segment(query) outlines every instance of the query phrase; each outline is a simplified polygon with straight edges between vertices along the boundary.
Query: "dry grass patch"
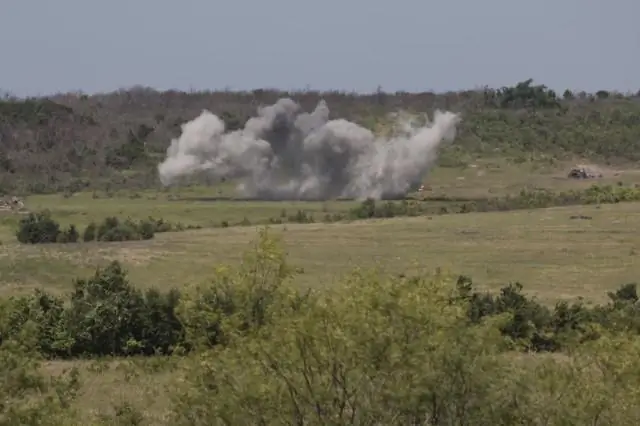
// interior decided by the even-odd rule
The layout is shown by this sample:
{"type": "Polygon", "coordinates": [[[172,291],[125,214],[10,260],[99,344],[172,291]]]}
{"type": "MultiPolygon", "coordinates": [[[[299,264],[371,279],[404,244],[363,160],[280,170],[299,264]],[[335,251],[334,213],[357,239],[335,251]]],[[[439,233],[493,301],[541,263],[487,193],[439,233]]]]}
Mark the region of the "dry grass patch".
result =
{"type": "Polygon", "coordinates": [[[144,417],[144,424],[168,424],[167,416],[170,405],[169,393],[173,390],[178,374],[177,368],[179,360],[168,358],[156,358],[140,359],[134,358],[125,360],[114,360],[108,359],[93,361],[48,361],[43,367],[46,373],[56,376],[71,368],[77,368],[80,373],[81,388],[74,405],[90,425],[103,416],[115,417],[116,413],[127,405],[144,417]]]}

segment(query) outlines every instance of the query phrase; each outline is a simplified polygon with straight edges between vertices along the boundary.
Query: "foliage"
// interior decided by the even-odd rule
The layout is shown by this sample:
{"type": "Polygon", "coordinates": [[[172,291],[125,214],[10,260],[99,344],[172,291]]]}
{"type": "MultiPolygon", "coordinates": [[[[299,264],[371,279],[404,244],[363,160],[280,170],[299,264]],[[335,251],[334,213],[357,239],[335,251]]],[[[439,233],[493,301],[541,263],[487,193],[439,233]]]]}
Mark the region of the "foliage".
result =
{"type": "Polygon", "coordinates": [[[97,225],[95,222],[91,222],[85,229],[83,233],[83,241],[86,242],[95,241],[97,236],[97,225]]]}
{"type": "Polygon", "coordinates": [[[3,334],[7,336],[17,336],[26,324],[35,324],[38,338],[34,343],[34,348],[47,357],[74,357],[82,355],[124,355],[168,353],[182,341],[182,327],[175,313],[180,294],[175,290],[165,293],[152,289],[143,293],[128,282],[125,272],[117,262],[113,262],[103,269],[98,268],[94,276],[88,279],[79,279],[74,282],[74,288],[67,301],[38,290],[34,295],[12,299],[6,308],[7,323],[3,334]]]}
{"type": "MultiPolygon", "coordinates": [[[[600,185],[595,184],[585,189],[563,191],[539,190],[522,190],[519,194],[496,197],[476,198],[459,198],[443,196],[418,199],[406,199],[399,201],[378,201],[371,199],[364,200],[348,211],[327,213],[318,218],[312,213],[298,208],[292,215],[283,209],[279,215],[253,224],[313,223],[319,221],[326,223],[355,220],[379,219],[396,217],[419,216],[517,210],[577,205],[605,204],[640,201],[640,186],[600,185]]],[[[155,232],[168,231],[178,231],[192,228],[191,226],[171,225],[160,220],[155,232]]],[[[244,217],[237,222],[223,221],[217,226],[225,228],[232,226],[247,226],[253,223],[244,217]]]]}
{"type": "Polygon", "coordinates": [[[195,229],[199,229],[202,227],[198,225],[186,225],[179,222],[176,223],[170,222],[162,218],[155,218],[150,216],[144,221],[150,226],[154,233],[171,232],[177,232],[185,230],[195,229]]]}
{"type": "Polygon", "coordinates": [[[312,110],[320,99],[326,100],[334,117],[345,118],[376,130],[386,126],[389,114],[401,109],[419,115],[432,114],[435,109],[446,109],[462,113],[463,118],[455,143],[445,148],[442,157],[450,166],[458,164],[459,151],[469,155],[529,156],[541,153],[554,158],[584,157],[594,161],[636,161],[640,159],[637,142],[640,138],[640,104],[635,96],[599,90],[594,94],[565,92],[561,98],[542,84],[535,84],[529,79],[510,87],[441,93],[382,93],[359,95],[334,91],[329,92],[257,90],[249,92],[198,92],[158,91],[140,87],[89,96],[70,93],[41,98],[0,100],[0,138],[4,143],[0,159],[0,187],[7,192],[27,192],[48,193],[65,191],[78,186],[79,181],[91,189],[103,188],[107,184],[114,188],[155,188],[159,181],[153,167],[165,153],[169,141],[179,135],[181,125],[208,109],[222,118],[228,129],[239,129],[260,105],[272,104],[281,97],[292,98],[306,110],[312,110]]]}
{"type": "Polygon", "coordinates": [[[61,326],[64,330],[64,334],[58,337],[58,342],[63,344],[56,349],[71,356],[82,354],[111,355],[136,354],[141,353],[152,354],[156,351],[167,352],[179,337],[179,326],[173,312],[178,299],[177,293],[173,292],[163,295],[153,289],[144,294],[130,285],[123,270],[115,261],[103,270],[98,270],[93,278],[86,280],[77,280],[74,284],[74,290],[71,296],[70,305],[62,317],[61,326]]]}
{"type": "Polygon", "coordinates": [[[56,377],[51,377],[42,373],[40,361],[32,343],[39,340],[41,336],[38,330],[39,325],[33,321],[28,321],[21,326],[17,334],[9,338],[5,333],[11,322],[10,313],[6,304],[1,304],[0,309],[0,327],[2,339],[0,346],[0,425],[55,425],[68,424],[75,414],[70,404],[75,398],[79,388],[78,371],[73,368],[56,377]]]}
{"type": "Polygon", "coordinates": [[[147,221],[141,221],[137,223],[129,219],[122,221],[116,217],[107,217],[97,228],[96,237],[98,241],[120,241],[143,240],[153,239],[155,232],[155,228],[153,224],[147,221]]]}
{"type": "MultiPolygon", "coordinates": [[[[444,276],[395,277],[374,273],[356,272],[340,285],[309,294],[304,300],[282,301],[270,321],[248,333],[236,334],[223,347],[193,355],[174,398],[172,425],[219,424],[475,424],[636,424],[640,415],[633,402],[638,396],[637,377],[640,367],[634,360],[640,353],[640,344],[625,334],[610,334],[602,329],[598,340],[585,340],[564,355],[564,361],[546,357],[520,359],[512,353],[514,340],[534,338],[537,328],[556,323],[558,328],[571,329],[565,313],[553,320],[554,314],[522,295],[520,285],[508,285],[498,296],[489,298],[472,291],[471,280],[461,277],[456,283],[444,276]]],[[[632,294],[625,286],[618,294],[632,294]]],[[[201,336],[206,337],[207,331],[200,328],[201,336]]]]}
{"type": "Polygon", "coordinates": [[[76,225],[71,224],[66,230],[58,234],[56,241],[58,243],[74,243],[78,242],[79,238],[79,234],[75,226],[76,225]]]}
{"type": "MultiPolygon", "coordinates": [[[[637,424],[640,415],[635,403],[639,397],[640,313],[637,286],[631,282],[608,294],[610,302],[601,306],[561,303],[550,309],[525,294],[520,283],[510,283],[495,294],[476,291],[470,278],[430,274],[394,276],[377,271],[355,271],[339,284],[302,294],[291,284],[292,270],[279,243],[265,231],[238,268],[218,268],[209,282],[186,288],[182,297],[176,292],[139,291],[131,285],[118,262],[99,268],[91,278],[76,280],[68,298],[57,298],[39,290],[29,296],[0,300],[0,376],[0,424],[75,425],[78,418],[72,406],[79,384],[77,370],[53,377],[40,374],[39,354],[51,357],[183,353],[176,379],[168,389],[171,400],[169,425],[236,424],[468,424],[637,424]],[[539,352],[554,351],[552,357],[539,352]]],[[[103,424],[143,424],[145,415],[127,401],[114,407],[114,414],[99,417],[103,424]]],[[[158,369],[149,364],[148,373],[158,369]]]]}
{"type": "Polygon", "coordinates": [[[239,130],[243,128],[248,118],[244,118],[240,117],[236,114],[234,114],[228,111],[223,111],[220,117],[225,124],[225,130],[229,132],[239,130]]]}
{"type": "Polygon", "coordinates": [[[602,186],[593,185],[587,189],[556,192],[548,190],[523,190],[515,196],[509,195],[501,197],[460,200],[443,197],[420,200],[410,200],[377,202],[372,199],[365,200],[359,205],[351,210],[346,217],[340,217],[339,220],[350,219],[386,218],[402,216],[434,215],[441,214],[504,211],[577,205],[602,204],[608,204],[640,201],[640,188],[636,186],[630,187],[606,185],[602,186]]]}
{"type": "Polygon", "coordinates": [[[153,128],[141,123],[135,133],[131,130],[128,131],[128,136],[125,143],[109,152],[106,160],[106,164],[117,169],[129,169],[134,165],[149,159],[146,147],[146,139],[154,132],[153,128]]]}
{"type": "Polygon", "coordinates": [[[542,85],[532,85],[533,79],[528,79],[518,83],[512,87],[504,87],[496,91],[490,90],[485,90],[485,100],[488,105],[500,108],[512,108],[516,109],[523,108],[558,108],[561,106],[555,92],[542,85]]]}
{"type": "MultiPolygon", "coordinates": [[[[605,204],[640,201],[640,187],[617,185],[594,185],[589,188],[556,192],[549,190],[522,190],[518,195],[469,199],[445,197],[433,197],[421,199],[407,199],[399,201],[377,201],[369,198],[346,212],[327,213],[320,219],[326,223],[353,220],[358,220],[413,216],[418,216],[516,210],[576,205],[605,204]]],[[[112,217],[105,218],[101,224],[91,223],[84,229],[82,241],[122,241],[152,239],[156,233],[181,231],[201,228],[201,226],[170,222],[163,219],[151,217],[137,221],[112,217]]],[[[74,242],[80,240],[74,225],[63,231],[58,230],[60,226],[52,219],[50,213],[45,211],[41,213],[33,213],[22,219],[19,231],[17,235],[20,241],[33,243],[44,242],[74,242]]],[[[284,209],[278,217],[273,217],[258,223],[265,224],[302,223],[313,223],[317,221],[313,213],[299,209],[293,214],[288,214],[284,209]]],[[[240,226],[248,226],[253,223],[245,217],[236,222],[222,221],[219,227],[240,226]]]]}
{"type": "Polygon", "coordinates": [[[20,220],[18,230],[16,234],[17,240],[22,243],[37,244],[58,242],[59,236],[64,232],[60,230],[60,226],[56,221],[52,219],[49,211],[34,213],[30,213],[25,217],[20,220]]]}
{"type": "MultiPolygon", "coordinates": [[[[157,232],[167,232],[198,228],[194,226],[185,226],[181,224],[174,224],[163,220],[150,217],[145,220],[135,221],[128,219],[123,221],[116,217],[107,217],[99,224],[92,222],[84,229],[81,240],[85,242],[98,241],[118,241],[147,240],[152,239],[157,232]]],[[[46,210],[42,212],[31,213],[20,220],[16,236],[19,242],[32,244],[53,243],[77,243],[80,239],[80,234],[74,224],[63,230],[58,222],[53,219],[50,212],[46,210]]]]}
{"type": "MultiPolygon", "coordinates": [[[[130,284],[119,262],[113,262],[104,268],[98,268],[92,278],[75,280],[73,291],[65,298],[57,298],[39,289],[33,295],[10,299],[7,303],[7,329],[2,332],[9,336],[18,335],[22,326],[30,322],[36,325],[39,337],[33,349],[49,357],[72,357],[92,355],[126,355],[167,353],[228,344],[233,337],[251,334],[272,322],[273,317],[291,308],[291,303],[301,310],[310,296],[298,292],[289,282],[294,273],[277,241],[264,230],[254,249],[248,253],[239,268],[217,268],[209,282],[188,287],[180,294],[176,289],[165,294],[153,289],[142,292],[130,284]]],[[[507,339],[513,349],[531,352],[559,352],[600,337],[598,327],[609,332],[640,334],[640,306],[635,283],[627,284],[614,293],[609,293],[609,304],[588,307],[581,303],[562,302],[550,308],[527,296],[520,283],[508,283],[496,294],[477,291],[469,277],[460,276],[453,287],[452,299],[464,305],[468,323],[473,326],[483,323],[486,319],[509,315],[499,328],[500,334],[507,339]]]]}
{"type": "Polygon", "coordinates": [[[187,292],[179,308],[179,316],[185,329],[188,343],[193,346],[202,347],[209,347],[228,342],[233,336],[250,332],[265,325],[281,307],[280,302],[285,299],[293,298],[292,294],[296,294],[290,286],[283,286],[294,273],[287,265],[284,253],[277,244],[277,240],[269,238],[264,229],[254,250],[247,253],[241,267],[235,270],[226,268],[217,269],[211,283],[197,285],[187,292]]]}
{"type": "Polygon", "coordinates": [[[0,120],[25,122],[33,124],[41,124],[53,119],[57,116],[72,116],[74,112],[72,108],[63,105],[46,99],[29,98],[24,100],[10,99],[5,99],[0,102],[0,120]]]}

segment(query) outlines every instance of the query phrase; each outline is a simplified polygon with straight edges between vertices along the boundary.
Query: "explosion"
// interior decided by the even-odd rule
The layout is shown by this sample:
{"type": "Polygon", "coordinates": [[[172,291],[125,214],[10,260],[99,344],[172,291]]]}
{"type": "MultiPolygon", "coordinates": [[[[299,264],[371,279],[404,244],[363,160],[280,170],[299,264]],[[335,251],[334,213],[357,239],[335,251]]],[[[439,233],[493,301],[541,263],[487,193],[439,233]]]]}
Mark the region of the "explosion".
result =
{"type": "Polygon", "coordinates": [[[320,101],[313,112],[307,114],[290,98],[279,99],[274,105],[259,108],[257,116],[249,119],[243,129],[226,133],[223,120],[206,110],[193,120],[182,125],[182,132],[179,138],[172,140],[165,160],[157,167],[162,184],[168,186],[181,177],[204,171],[216,178],[238,179],[238,190],[246,197],[275,200],[323,200],[339,198],[372,199],[385,199],[402,197],[423,179],[436,162],[438,149],[443,143],[453,141],[460,118],[455,113],[436,111],[432,121],[421,127],[410,126],[408,121],[401,121],[402,134],[388,138],[377,137],[367,129],[344,119],[329,120],[329,110],[325,101],[320,101]]]}

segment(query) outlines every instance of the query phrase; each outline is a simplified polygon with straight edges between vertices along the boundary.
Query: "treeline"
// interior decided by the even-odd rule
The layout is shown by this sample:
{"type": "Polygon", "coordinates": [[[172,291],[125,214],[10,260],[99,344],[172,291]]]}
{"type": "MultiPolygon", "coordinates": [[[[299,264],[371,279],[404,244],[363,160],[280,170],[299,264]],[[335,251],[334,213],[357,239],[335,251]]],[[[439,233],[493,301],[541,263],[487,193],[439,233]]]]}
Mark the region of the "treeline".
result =
{"type": "Polygon", "coordinates": [[[519,156],[537,152],[556,157],[578,155],[595,159],[638,161],[638,152],[640,105],[637,94],[625,94],[600,91],[592,94],[567,91],[560,95],[540,84],[525,80],[512,86],[443,93],[376,93],[361,95],[339,92],[284,92],[273,90],[256,90],[249,92],[208,92],[188,93],[172,91],[162,92],[140,87],[112,93],[92,95],[62,94],[45,98],[18,99],[8,98],[0,100],[0,193],[34,193],[75,192],[90,188],[149,188],[159,186],[156,168],[171,140],[180,134],[182,124],[196,117],[205,108],[222,117],[230,130],[242,127],[248,118],[255,115],[257,106],[271,104],[283,97],[292,97],[306,110],[312,110],[320,99],[327,100],[333,118],[345,118],[374,130],[389,124],[389,114],[401,110],[416,114],[431,113],[436,109],[445,109],[463,113],[464,118],[455,144],[448,147],[445,157],[455,159],[454,165],[464,160],[465,155],[477,154],[519,156]]]}
{"type": "MultiPolygon", "coordinates": [[[[447,197],[428,198],[423,200],[379,201],[368,199],[345,212],[338,212],[319,214],[298,209],[293,215],[282,210],[279,216],[256,222],[244,217],[235,222],[225,220],[219,223],[218,227],[261,225],[267,224],[333,222],[399,217],[413,217],[417,216],[517,210],[576,205],[605,204],[640,201],[640,190],[637,186],[603,186],[593,185],[588,189],[557,192],[546,190],[523,190],[515,196],[509,195],[501,197],[460,200],[447,197]]],[[[171,232],[201,228],[195,225],[174,224],[162,219],[149,218],[137,221],[127,218],[123,220],[115,217],[107,217],[99,224],[92,222],[86,227],[81,236],[75,224],[65,229],[46,211],[31,213],[21,219],[16,235],[19,242],[32,244],[55,243],[74,243],[80,241],[126,241],[151,239],[158,232],[171,232]]]]}
{"type": "MultiPolygon", "coordinates": [[[[432,198],[425,201],[413,201],[405,200],[398,202],[389,201],[385,202],[377,202],[371,199],[366,200],[349,212],[347,217],[354,219],[385,218],[396,217],[481,212],[506,211],[580,205],[605,204],[640,201],[640,186],[632,186],[593,185],[585,190],[571,190],[557,192],[545,189],[539,190],[522,190],[516,195],[507,195],[502,197],[486,198],[480,198],[473,200],[457,200],[446,197],[432,198]],[[432,204],[440,202],[440,206],[432,204]]],[[[333,216],[328,221],[332,221],[337,217],[333,216]]]]}
{"type": "MultiPolygon", "coordinates": [[[[290,214],[286,210],[282,210],[279,216],[260,221],[251,221],[245,215],[234,222],[226,220],[220,222],[217,226],[221,227],[292,223],[313,223],[318,222],[331,223],[345,221],[400,217],[408,217],[479,212],[505,211],[579,205],[606,204],[640,201],[640,188],[636,186],[603,186],[593,185],[587,189],[556,192],[548,190],[522,190],[519,194],[500,197],[461,200],[448,197],[433,197],[421,200],[384,201],[366,200],[345,212],[317,213],[300,210],[290,214]]],[[[195,225],[174,224],[162,219],[149,218],[138,221],[127,218],[123,220],[115,217],[107,217],[101,224],[90,223],[81,235],[74,224],[65,229],[53,219],[50,212],[45,211],[29,214],[20,221],[16,235],[19,242],[32,244],[51,243],[74,243],[80,241],[126,241],[151,239],[158,232],[171,232],[201,228],[195,225]]]]}
{"type": "MultiPolygon", "coordinates": [[[[6,300],[3,305],[3,321],[0,334],[6,338],[18,336],[27,323],[37,328],[37,348],[44,356],[54,358],[167,354],[192,350],[192,343],[186,338],[189,332],[197,331],[202,342],[211,347],[225,342],[228,335],[264,325],[277,305],[286,275],[261,277],[262,282],[254,283],[243,282],[239,285],[226,276],[218,276],[212,283],[185,297],[176,289],[165,292],[154,289],[143,291],[132,285],[118,261],[99,269],[93,276],[74,281],[72,291],[64,297],[57,297],[38,289],[34,294],[6,300]],[[231,318],[239,320],[231,330],[225,330],[231,318]]],[[[525,351],[548,352],[560,351],[575,343],[599,338],[594,325],[610,331],[640,334],[640,312],[637,308],[638,295],[635,283],[622,286],[617,292],[607,294],[611,302],[605,305],[590,307],[583,304],[562,302],[551,309],[526,295],[520,283],[509,283],[496,294],[477,291],[470,278],[461,276],[457,281],[453,297],[465,307],[469,324],[477,324],[489,317],[510,314],[509,320],[500,325],[501,334],[525,351]]],[[[303,309],[307,295],[292,302],[303,309]]],[[[421,281],[423,277],[404,277],[401,281],[421,281]]]]}
{"type": "Polygon", "coordinates": [[[89,242],[98,241],[102,242],[148,240],[152,239],[156,233],[178,231],[197,228],[196,226],[185,226],[181,224],[173,224],[163,219],[155,219],[151,217],[137,221],[128,218],[123,220],[113,216],[105,218],[101,223],[92,222],[87,225],[81,236],[75,224],[70,225],[64,230],[60,224],[52,218],[50,211],[45,210],[40,212],[30,213],[20,220],[16,236],[18,242],[26,244],[75,243],[80,241],[89,242]]]}
{"type": "MultiPolygon", "coordinates": [[[[609,294],[609,303],[595,307],[563,302],[549,308],[523,293],[520,284],[509,284],[496,294],[477,291],[468,277],[452,278],[438,274],[406,277],[356,271],[336,285],[303,292],[290,282],[294,273],[277,241],[263,233],[254,250],[248,253],[239,268],[219,268],[210,281],[186,287],[182,292],[137,291],[117,262],[97,271],[93,277],[77,280],[66,298],[58,298],[41,291],[34,295],[5,299],[0,306],[0,374],[0,393],[6,402],[0,405],[0,419],[4,424],[45,425],[86,424],[87,420],[72,407],[81,378],[75,371],[47,380],[39,373],[35,352],[50,358],[86,357],[108,354],[126,356],[174,353],[173,357],[149,358],[181,360],[173,364],[164,421],[172,425],[238,424],[259,425],[346,425],[555,424],[636,425],[640,417],[637,404],[640,350],[638,296],[635,284],[627,284],[609,294]]],[[[145,417],[140,407],[122,406],[98,424],[144,424],[145,417]]]]}

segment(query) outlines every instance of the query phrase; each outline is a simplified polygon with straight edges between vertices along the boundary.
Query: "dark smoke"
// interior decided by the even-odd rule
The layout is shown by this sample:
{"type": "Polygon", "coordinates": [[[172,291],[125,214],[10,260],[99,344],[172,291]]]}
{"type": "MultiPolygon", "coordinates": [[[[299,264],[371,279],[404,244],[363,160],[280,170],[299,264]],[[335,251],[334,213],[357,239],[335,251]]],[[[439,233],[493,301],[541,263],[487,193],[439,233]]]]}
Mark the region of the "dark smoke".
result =
{"type": "Polygon", "coordinates": [[[402,197],[414,186],[420,183],[435,162],[438,148],[442,142],[453,140],[460,117],[454,113],[436,111],[433,122],[423,127],[414,128],[405,120],[398,123],[403,127],[402,135],[388,139],[378,138],[370,131],[354,123],[341,119],[329,120],[329,108],[322,100],[312,113],[301,112],[298,103],[285,98],[270,106],[260,108],[257,116],[247,121],[244,129],[226,133],[224,122],[217,116],[206,110],[195,119],[182,125],[182,135],[171,142],[166,158],[158,167],[160,178],[164,185],[169,185],[180,177],[204,170],[216,178],[239,179],[238,190],[248,197],[279,200],[322,200],[338,198],[377,199],[402,197]]]}

